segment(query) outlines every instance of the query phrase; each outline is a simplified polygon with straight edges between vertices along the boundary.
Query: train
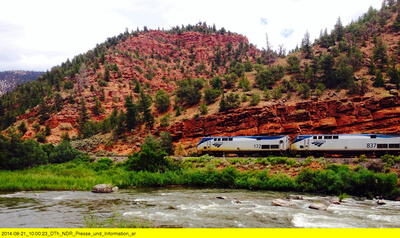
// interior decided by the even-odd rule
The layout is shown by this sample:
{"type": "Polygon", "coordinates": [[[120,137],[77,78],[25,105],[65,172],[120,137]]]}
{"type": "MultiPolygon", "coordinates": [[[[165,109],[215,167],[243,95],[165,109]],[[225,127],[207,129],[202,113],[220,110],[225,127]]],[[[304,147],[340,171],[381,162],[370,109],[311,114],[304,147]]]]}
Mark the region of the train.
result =
{"type": "Polygon", "coordinates": [[[261,156],[285,154],[308,156],[308,155],[319,156],[330,154],[353,155],[379,156],[385,154],[392,154],[396,155],[400,154],[400,134],[313,134],[309,135],[297,135],[291,144],[289,135],[267,136],[248,136],[226,137],[203,137],[197,146],[198,155],[207,154],[217,156],[221,156],[229,154],[235,154],[239,156],[250,155],[259,155],[261,156]]]}

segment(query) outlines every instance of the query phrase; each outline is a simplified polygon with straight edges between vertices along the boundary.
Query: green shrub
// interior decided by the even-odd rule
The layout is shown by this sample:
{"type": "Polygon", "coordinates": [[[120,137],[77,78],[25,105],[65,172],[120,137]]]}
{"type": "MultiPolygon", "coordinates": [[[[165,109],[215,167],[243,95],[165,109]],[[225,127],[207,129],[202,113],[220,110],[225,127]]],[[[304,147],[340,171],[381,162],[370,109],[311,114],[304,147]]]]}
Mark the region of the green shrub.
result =
{"type": "Polygon", "coordinates": [[[101,158],[95,163],[94,164],[94,170],[97,172],[106,170],[110,169],[113,165],[113,160],[109,159],[111,158],[106,157],[105,158],[101,158]]]}

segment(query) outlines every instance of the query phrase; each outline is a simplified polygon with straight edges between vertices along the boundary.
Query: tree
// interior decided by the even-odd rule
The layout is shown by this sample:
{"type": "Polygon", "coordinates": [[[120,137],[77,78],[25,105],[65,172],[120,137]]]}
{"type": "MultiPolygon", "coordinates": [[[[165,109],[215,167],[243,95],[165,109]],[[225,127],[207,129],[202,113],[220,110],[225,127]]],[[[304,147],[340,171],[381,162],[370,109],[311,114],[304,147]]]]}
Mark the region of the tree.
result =
{"type": "Polygon", "coordinates": [[[377,70],[376,75],[376,77],[373,84],[374,87],[384,87],[384,81],[383,76],[380,70],[377,70]]]}
{"type": "Polygon", "coordinates": [[[177,82],[178,86],[178,88],[175,93],[176,93],[177,98],[176,96],[177,103],[186,104],[190,106],[196,105],[200,102],[202,95],[200,90],[203,88],[203,84],[204,84],[202,79],[195,79],[187,78],[189,79],[184,79],[177,82]]]}
{"type": "Polygon", "coordinates": [[[155,106],[160,113],[167,112],[170,107],[171,103],[170,101],[170,97],[166,91],[162,89],[161,89],[157,91],[155,97],[155,106]]]}
{"type": "Polygon", "coordinates": [[[225,111],[239,107],[240,103],[239,97],[240,98],[239,94],[235,94],[232,92],[226,96],[226,99],[224,94],[220,102],[220,106],[219,111],[221,112],[225,111]]]}
{"type": "Polygon", "coordinates": [[[335,75],[334,67],[335,61],[334,57],[330,54],[325,54],[321,56],[320,66],[323,73],[322,80],[323,78],[324,85],[325,85],[329,88],[333,88],[337,86],[336,82],[335,75]]]}
{"type": "Polygon", "coordinates": [[[131,130],[135,128],[137,123],[138,111],[136,106],[133,101],[133,97],[132,94],[125,98],[125,108],[127,109],[126,116],[126,125],[128,130],[131,130]]]}
{"type": "Polygon", "coordinates": [[[80,128],[83,128],[84,124],[90,119],[86,106],[86,103],[84,98],[82,97],[80,101],[81,106],[80,109],[79,113],[80,117],[79,116],[78,121],[80,128]]]}
{"type": "Polygon", "coordinates": [[[23,136],[27,131],[29,129],[27,129],[25,121],[22,121],[18,127],[18,129],[22,134],[23,136]]]}
{"type": "Polygon", "coordinates": [[[136,152],[131,156],[129,156],[125,164],[128,170],[139,171],[144,171],[155,172],[164,171],[168,169],[169,163],[165,158],[167,154],[152,135],[149,134],[145,139],[140,152],[136,152]]]}
{"type": "Polygon", "coordinates": [[[300,94],[302,99],[306,99],[310,97],[310,92],[311,94],[310,88],[306,83],[302,83],[299,87],[298,89],[298,93],[300,94]]]}
{"type": "Polygon", "coordinates": [[[398,14],[394,22],[393,21],[393,25],[392,27],[394,32],[399,32],[400,30],[400,11],[398,11],[398,14]]]}
{"type": "Polygon", "coordinates": [[[143,120],[146,124],[146,127],[151,128],[153,127],[154,123],[154,117],[151,112],[150,107],[152,103],[152,100],[150,95],[149,94],[145,94],[143,91],[139,94],[138,107],[139,107],[139,111],[143,112],[143,120]]]}
{"type": "Polygon", "coordinates": [[[286,69],[289,73],[293,73],[297,74],[301,73],[300,62],[300,61],[297,56],[294,55],[287,58],[288,67],[286,69]]]}
{"type": "Polygon", "coordinates": [[[174,146],[171,134],[167,132],[161,132],[160,134],[160,138],[158,138],[158,141],[161,148],[162,149],[169,155],[173,155],[174,154],[174,150],[175,146],[174,146]]]}
{"type": "Polygon", "coordinates": [[[253,106],[258,105],[260,101],[260,94],[258,93],[253,93],[251,96],[250,105],[253,106]]]}
{"type": "Polygon", "coordinates": [[[225,83],[224,87],[228,89],[229,89],[233,88],[238,80],[238,76],[234,73],[229,73],[231,74],[225,74],[223,78],[223,81],[225,81],[225,83]]]}
{"type": "Polygon", "coordinates": [[[94,115],[98,116],[99,114],[100,116],[101,110],[101,104],[98,98],[97,97],[96,95],[94,98],[95,104],[93,108],[93,111],[94,115]]]}
{"type": "Polygon", "coordinates": [[[216,102],[217,98],[221,95],[222,90],[218,89],[213,89],[207,88],[205,89],[204,90],[204,98],[206,102],[208,105],[216,102]]]}
{"type": "Polygon", "coordinates": [[[201,103],[199,108],[201,115],[206,115],[208,111],[207,105],[205,103],[201,103]]]}
{"type": "Polygon", "coordinates": [[[301,47],[302,51],[306,54],[305,57],[307,59],[313,58],[313,55],[312,44],[310,40],[310,35],[308,31],[306,31],[306,32],[303,39],[302,38],[301,47]]]}
{"type": "Polygon", "coordinates": [[[373,49],[373,54],[372,58],[380,70],[381,69],[388,63],[387,48],[386,44],[383,41],[381,37],[378,37],[376,41],[375,45],[373,49]]]}
{"type": "Polygon", "coordinates": [[[341,21],[341,20],[340,16],[337,20],[337,21],[334,28],[335,29],[336,37],[336,41],[341,41],[343,38],[345,34],[344,28],[341,21]]]}

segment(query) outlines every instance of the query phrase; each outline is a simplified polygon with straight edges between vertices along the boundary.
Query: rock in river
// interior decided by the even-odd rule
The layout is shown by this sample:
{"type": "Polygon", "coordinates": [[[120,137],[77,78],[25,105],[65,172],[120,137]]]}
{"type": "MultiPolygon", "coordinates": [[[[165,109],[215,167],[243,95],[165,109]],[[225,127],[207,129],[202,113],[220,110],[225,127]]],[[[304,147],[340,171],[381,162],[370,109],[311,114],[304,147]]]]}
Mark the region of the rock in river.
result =
{"type": "Polygon", "coordinates": [[[325,204],[318,203],[314,203],[310,205],[309,208],[319,210],[325,211],[327,210],[327,206],[323,205],[325,204]]]}
{"type": "Polygon", "coordinates": [[[282,206],[286,207],[291,206],[290,202],[286,200],[280,199],[276,199],[272,201],[272,205],[275,206],[282,206]]]}
{"type": "Polygon", "coordinates": [[[118,190],[118,187],[112,187],[112,185],[108,184],[97,184],[99,185],[95,185],[92,190],[93,193],[110,193],[118,190]]]}

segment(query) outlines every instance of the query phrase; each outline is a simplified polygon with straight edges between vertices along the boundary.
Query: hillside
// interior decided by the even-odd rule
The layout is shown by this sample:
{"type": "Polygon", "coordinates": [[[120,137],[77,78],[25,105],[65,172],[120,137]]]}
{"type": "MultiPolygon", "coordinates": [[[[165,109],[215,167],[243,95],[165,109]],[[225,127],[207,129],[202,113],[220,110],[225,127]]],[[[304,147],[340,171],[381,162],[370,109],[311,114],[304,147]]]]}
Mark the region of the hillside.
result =
{"type": "Polygon", "coordinates": [[[33,81],[35,80],[45,72],[29,71],[24,71],[20,70],[18,71],[6,71],[0,72],[0,96],[9,91],[11,91],[19,84],[23,84],[27,82],[33,81]]]}
{"type": "Polygon", "coordinates": [[[389,3],[378,11],[372,8],[357,21],[343,27],[339,18],[330,34],[325,30],[317,41],[311,44],[306,34],[299,49],[286,56],[274,51],[258,50],[244,36],[201,24],[177,27],[168,31],[150,30],[126,32],[111,38],[86,53],[55,67],[31,84],[17,88],[14,92],[1,98],[0,115],[2,129],[14,133],[21,132],[23,138],[34,138],[41,142],[59,143],[61,139],[72,139],[74,147],[96,155],[129,154],[139,149],[144,137],[149,133],[158,137],[164,132],[169,132],[176,147],[175,154],[193,153],[201,137],[217,135],[225,136],[274,134],[287,134],[293,137],[301,133],[399,133],[400,103],[397,90],[400,84],[399,62],[400,42],[399,30],[400,20],[397,4],[389,3]]]}

